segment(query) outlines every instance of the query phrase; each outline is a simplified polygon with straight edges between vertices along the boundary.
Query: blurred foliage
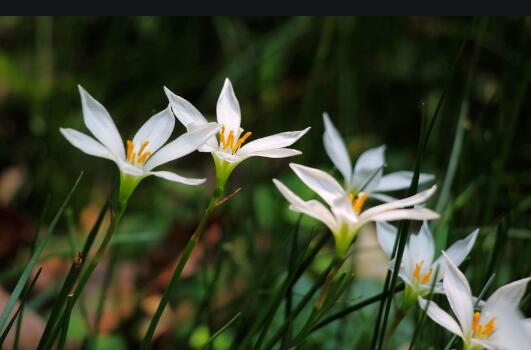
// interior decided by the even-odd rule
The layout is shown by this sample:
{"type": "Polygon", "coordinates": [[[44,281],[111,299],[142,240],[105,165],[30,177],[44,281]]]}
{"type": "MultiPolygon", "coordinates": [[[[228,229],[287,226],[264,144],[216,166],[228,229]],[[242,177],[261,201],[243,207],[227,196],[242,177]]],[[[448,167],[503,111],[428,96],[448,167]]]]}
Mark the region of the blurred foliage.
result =
{"type": "MultiPolygon", "coordinates": [[[[215,104],[225,76],[231,79],[242,108],[242,127],[252,131],[255,138],[286,130],[298,130],[311,125],[311,131],[295,145],[304,155],[288,160],[250,159],[236,169],[228,187],[243,189],[212,219],[210,240],[202,250],[201,272],[182,282],[178,297],[185,298],[172,315],[174,334],[160,341],[161,349],[175,343],[196,348],[212,334],[246,304],[243,291],[275,284],[285,269],[289,249],[288,236],[297,218],[271,184],[271,177],[279,177],[299,193],[311,195],[288,169],[289,160],[329,170],[333,168],[322,147],[322,111],[328,111],[346,140],[353,159],[365,149],[386,143],[388,171],[412,169],[421,119],[432,115],[447,82],[449,87],[423,162],[422,171],[436,173],[438,185],[443,183],[463,102],[467,105],[463,121],[464,139],[454,180],[439,232],[447,232],[450,243],[479,226],[483,229],[469,269],[479,287],[494,243],[496,225],[506,219],[511,227],[503,261],[496,267],[498,284],[530,274],[531,204],[531,101],[529,92],[531,21],[527,18],[490,18],[476,63],[473,59],[474,40],[480,27],[478,18],[309,18],[246,18],[226,17],[200,18],[0,17],[0,204],[2,212],[0,237],[10,249],[1,250],[2,276],[22,263],[32,239],[31,226],[40,214],[47,198],[51,198],[50,207],[57,207],[80,171],[86,172],[72,203],[72,226],[65,221],[47,249],[52,256],[74,256],[76,244],[67,239],[84,233],[117,181],[117,170],[111,162],[81,154],[60,135],[58,127],[72,127],[85,131],[76,84],[81,84],[108,109],[124,139],[131,138],[145,120],[167,106],[163,85],[190,101],[209,119],[215,118],[215,104]],[[195,321],[190,316],[202,301],[207,285],[221,259],[223,264],[216,288],[219,294],[195,321]],[[450,70],[462,46],[463,50],[453,75],[450,70]],[[471,70],[470,90],[466,91],[466,80],[471,70]]],[[[184,175],[209,178],[208,184],[194,189],[154,178],[146,179],[134,194],[126,218],[113,245],[124,263],[137,263],[133,280],[135,305],[112,329],[123,337],[107,336],[100,345],[124,349],[138,340],[137,330],[147,308],[140,299],[165,287],[157,276],[171,263],[193,229],[213,187],[213,161],[208,154],[193,154],[168,165],[184,175]]],[[[369,308],[341,322],[349,322],[350,331],[341,335],[340,322],[324,329],[306,345],[310,348],[334,348],[370,343],[371,322],[364,322],[374,311],[369,308]]],[[[369,278],[359,282],[350,293],[354,300],[378,292],[381,287],[369,278]]],[[[316,222],[304,219],[300,237],[301,245],[308,240],[316,222]]],[[[224,334],[214,341],[214,349],[226,349],[231,340],[224,334]]],[[[83,318],[75,316],[72,321],[80,323],[72,336],[83,334],[83,318]]],[[[411,322],[400,331],[412,334],[411,322]]],[[[45,310],[50,297],[36,306],[45,310]]],[[[178,122],[174,136],[185,130],[178,122]]]]}

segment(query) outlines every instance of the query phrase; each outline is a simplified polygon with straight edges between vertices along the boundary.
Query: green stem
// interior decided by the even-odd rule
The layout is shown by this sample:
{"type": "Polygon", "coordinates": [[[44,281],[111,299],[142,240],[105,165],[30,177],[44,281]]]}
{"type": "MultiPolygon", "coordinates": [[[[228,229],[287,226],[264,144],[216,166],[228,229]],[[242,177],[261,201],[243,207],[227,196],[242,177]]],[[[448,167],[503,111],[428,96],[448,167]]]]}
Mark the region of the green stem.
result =
{"type": "Polygon", "coordinates": [[[400,324],[407,314],[412,304],[406,301],[396,310],[395,315],[393,322],[387,331],[385,337],[383,344],[383,348],[387,348],[386,347],[390,339],[400,324]]]}
{"type": "Polygon", "coordinates": [[[189,240],[179,260],[168,285],[163,294],[157,309],[151,320],[149,327],[142,341],[140,348],[143,350],[148,349],[159,321],[173,291],[187,262],[188,261],[193,250],[199,241],[205,230],[209,218],[216,207],[216,205],[223,194],[225,182],[223,181],[219,181],[210,201],[195,231],[189,240]]]}
{"type": "MultiPolygon", "coordinates": [[[[126,208],[127,202],[126,200],[118,200],[118,206],[111,216],[111,222],[102,242],[93,258],[82,275],[71,297],[72,305],[74,305],[80,296],[95,269],[102,258],[113,236],[126,208]]],[[[39,349],[47,349],[51,348],[61,328],[59,324],[53,328],[50,337],[40,344],[39,349]]]]}
{"type": "Polygon", "coordinates": [[[330,287],[332,283],[343,264],[345,260],[344,258],[335,258],[333,263],[333,267],[328,275],[326,280],[322,288],[318,298],[315,304],[315,309],[320,310],[324,304],[327,298],[330,287]]]}

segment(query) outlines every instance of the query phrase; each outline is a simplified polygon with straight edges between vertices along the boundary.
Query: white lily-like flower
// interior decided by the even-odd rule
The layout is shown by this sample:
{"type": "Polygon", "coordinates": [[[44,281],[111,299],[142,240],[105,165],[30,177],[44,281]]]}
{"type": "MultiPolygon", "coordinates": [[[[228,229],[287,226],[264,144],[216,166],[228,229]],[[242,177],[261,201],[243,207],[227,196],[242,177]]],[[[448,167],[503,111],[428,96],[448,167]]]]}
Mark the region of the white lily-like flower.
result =
{"type": "Polygon", "coordinates": [[[449,256],[443,251],[446,263],[446,269],[443,281],[444,291],[457,321],[445,311],[432,301],[428,306],[428,301],[419,296],[418,301],[421,307],[433,321],[462,338],[466,349],[505,349],[504,345],[503,332],[499,332],[497,323],[499,318],[498,311],[501,305],[512,310],[516,310],[524,294],[527,284],[531,278],[525,278],[500,287],[484,302],[479,304],[480,311],[474,309],[475,300],[472,295],[468,281],[449,256]]]}
{"type": "MultiPolygon", "coordinates": [[[[219,175],[226,176],[241,162],[247,158],[256,156],[260,157],[277,158],[289,157],[301,154],[298,150],[288,148],[306,133],[310,127],[300,131],[288,131],[257,139],[244,145],[251,135],[250,131],[245,132],[240,126],[241,122],[241,113],[239,103],[236,97],[230,80],[226,78],[218,100],[216,109],[217,121],[220,128],[218,138],[213,137],[198,151],[205,152],[211,152],[214,158],[219,175]]],[[[206,119],[190,102],[175,94],[165,87],[165,92],[169,100],[172,111],[178,120],[189,130],[193,130],[197,127],[208,123],[206,119]]]]}
{"type": "MultiPolygon", "coordinates": [[[[444,258],[441,256],[434,260],[435,250],[435,243],[427,222],[424,222],[417,234],[411,234],[403,254],[402,259],[399,276],[406,284],[406,294],[411,297],[414,303],[418,295],[425,295],[429,293],[435,278],[434,292],[443,293],[442,281],[445,269],[444,262],[444,258]]],[[[477,228],[465,238],[457,241],[446,250],[446,253],[458,267],[469,254],[476,240],[479,231],[477,228]]],[[[396,227],[385,222],[377,222],[376,225],[378,241],[385,254],[390,258],[398,232],[396,227]]],[[[394,260],[389,262],[389,268],[394,268],[394,260]]]]}
{"type": "Polygon", "coordinates": [[[405,219],[414,220],[431,220],[440,217],[437,213],[426,208],[407,208],[426,201],[436,190],[436,186],[410,197],[379,205],[362,211],[367,195],[360,192],[356,198],[351,197],[332,176],[321,170],[297,164],[291,163],[290,166],[299,178],[311,189],[323,199],[328,208],[318,200],[305,201],[291,191],[280,181],[272,179],[276,186],[283,195],[290,203],[290,210],[305,214],[322,222],[328,227],[335,237],[337,254],[341,257],[345,254],[360,228],[367,223],[373,221],[392,221],[405,219]]]}
{"type": "MultiPolygon", "coordinates": [[[[342,137],[332,122],[328,114],[323,112],[323,120],[325,128],[323,139],[325,150],[335,166],[342,175],[344,179],[344,189],[354,195],[362,191],[372,197],[385,202],[393,201],[396,199],[382,193],[409,188],[413,176],[413,172],[407,171],[400,171],[383,175],[383,169],[385,165],[385,145],[367,150],[360,155],[353,169],[347,148],[342,137]]],[[[419,176],[419,184],[425,183],[434,179],[434,175],[422,173],[419,176]]]]}
{"type": "Polygon", "coordinates": [[[189,154],[201,146],[216,133],[218,128],[215,123],[206,124],[182,135],[173,141],[163,146],[170,137],[174,127],[175,121],[169,107],[148,119],[135,135],[133,140],[127,140],[127,151],[119,133],[111,117],[105,107],[79,86],[82,103],[84,122],[94,138],[76,130],[68,128],[60,128],[60,131],[71,144],[83,152],[98,157],[109,159],[116,163],[121,173],[121,190],[125,196],[131,192],[141,179],[153,175],[164,179],[189,185],[199,185],[206,179],[187,178],[168,171],[154,171],[153,169],[161,165],[189,154]]]}

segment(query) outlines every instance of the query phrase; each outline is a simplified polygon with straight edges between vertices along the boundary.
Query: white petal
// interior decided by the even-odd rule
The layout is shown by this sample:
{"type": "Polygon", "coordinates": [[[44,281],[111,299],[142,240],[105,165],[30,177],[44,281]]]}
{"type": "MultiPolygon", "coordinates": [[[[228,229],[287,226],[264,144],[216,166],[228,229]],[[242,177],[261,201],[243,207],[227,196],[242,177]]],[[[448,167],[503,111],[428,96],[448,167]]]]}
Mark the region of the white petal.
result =
{"type": "MultiPolygon", "coordinates": [[[[414,172],[404,171],[399,171],[393,173],[382,176],[379,182],[374,191],[382,191],[380,192],[394,191],[409,188],[413,177],[414,172]]],[[[419,176],[419,184],[425,183],[434,179],[434,175],[422,173],[419,176]]]]}
{"type": "Polygon", "coordinates": [[[321,170],[309,167],[294,163],[291,163],[290,166],[301,180],[310,188],[327,202],[331,207],[333,204],[335,199],[345,194],[345,192],[339,183],[329,174],[321,170]]]}
{"type": "MultiPolygon", "coordinates": [[[[465,238],[457,241],[453,244],[445,251],[447,256],[451,259],[456,266],[459,266],[470,252],[475,243],[479,230],[480,229],[476,229],[470,234],[465,238]]],[[[443,278],[445,269],[444,263],[444,259],[441,255],[434,263],[433,269],[440,265],[440,272],[439,276],[443,278]]]]}
{"type": "Polygon", "coordinates": [[[323,119],[325,130],[323,137],[323,141],[325,150],[335,166],[343,176],[346,184],[350,187],[352,172],[352,164],[346,147],[340,134],[331,121],[329,117],[328,113],[323,113],[323,119]]]}
{"type": "Polygon", "coordinates": [[[528,350],[531,343],[531,333],[527,327],[526,323],[519,311],[515,310],[512,306],[499,304],[493,311],[496,315],[496,324],[495,332],[491,335],[496,337],[497,342],[502,348],[512,350],[528,350]]]}
{"type": "Polygon", "coordinates": [[[137,177],[144,177],[148,175],[149,175],[144,169],[133,165],[130,163],[124,160],[117,160],[116,163],[117,163],[119,167],[121,172],[124,173],[137,177]]]}
{"type": "Polygon", "coordinates": [[[492,312],[492,308],[496,308],[496,304],[501,304],[506,306],[504,307],[511,307],[517,309],[520,302],[525,292],[528,283],[531,279],[528,277],[508,284],[501,287],[496,290],[487,300],[483,308],[484,312],[488,313],[492,312]]]}
{"type": "Polygon", "coordinates": [[[60,131],[63,135],[73,146],[77,148],[83,152],[93,156],[105,158],[109,159],[114,160],[114,157],[110,151],[104,146],[100,143],[89,136],[76,130],[68,128],[60,128],[60,131]]]}
{"type": "Polygon", "coordinates": [[[433,259],[434,254],[435,246],[432,235],[429,229],[427,222],[423,222],[421,228],[417,234],[410,234],[407,247],[410,257],[415,263],[419,263],[423,262],[422,269],[423,273],[431,267],[433,259]]]}
{"type": "Polygon", "coordinates": [[[274,184],[281,193],[291,204],[290,209],[298,212],[303,213],[320,221],[327,225],[332,232],[336,231],[337,226],[335,220],[333,216],[327,208],[321,203],[315,200],[305,201],[295,194],[283,184],[283,183],[276,179],[273,179],[274,184]]]}
{"type": "Polygon", "coordinates": [[[172,172],[166,171],[154,171],[156,172],[151,172],[148,174],[152,175],[168,180],[188,185],[199,185],[205,182],[206,180],[205,178],[201,179],[183,177],[172,172]]]}
{"type": "Polygon", "coordinates": [[[362,215],[370,216],[375,214],[384,212],[390,210],[407,207],[422,203],[426,201],[436,190],[436,186],[434,185],[429,189],[406,198],[399,200],[379,205],[371,208],[363,212],[362,215]]]}
{"type": "Polygon", "coordinates": [[[469,284],[466,278],[463,274],[445,253],[444,254],[447,268],[444,275],[443,284],[449,303],[461,326],[461,328],[467,332],[471,330],[474,309],[473,305],[473,301],[469,284]]]}
{"type": "Polygon", "coordinates": [[[364,186],[364,191],[372,191],[379,182],[385,163],[385,144],[379,147],[370,149],[362,153],[355,164],[354,171],[352,177],[352,184],[357,187],[364,186]]]}
{"type": "Polygon", "coordinates": [[[255,153],[262,151],[278,149],[290,146],[307,133],[310,127],[300,131],[292,131],[284,132],[257,139],[248,143],[241,147],[238,153],[245,154],[255,153]]]}
{"type": "Polygon", "coordinates": [[[463,338],[463,334],[458,323],[447,313],[442,309],[433,301],[429,302],[421,297],[418,297],[418,303],[422,310],[426,310],[426,313],[432,320],[448,330],[462,338],[463,338]]]}
{"type": "Polygon", "coordinates": [[[150,151],[153,155],[169,138],[173,130],[175,124],[175,120],[168,107],[166,109],[154,115],[147,120],[134,136],[133,140],[134,146],[135,144],[134,152],[138,152],[144,141],[150,142],[144,150],[144,153],[150,151]]]}
{"type": "Polygon", "coordinates": [[[373,198],[385,203],[396,201],[398,200],[397,198],[380,193],[373,193],[369,192],[368,195],[371,198],[373,198]]]}
{"type": "Polygon", "coordinates": [[[333,202],[331,206],[331,210],[333,214],[339,222],[345,223],[350,226],[355,224],[359,221],[353,209],[351,200],[345,192],[344,194],[337,197],[333,202]]]}
{"type": "Polygon", "coordinates": [[[472,338],[471,340],[471,344],[474,346],[479,347],[483,349],[490,350],[498,350],[500,349],[497,345],[492,343],[487,340],[483,339],[472,338]]]}
{"type": "Polygon", "coordinates": [[[85,124],[98,141],[107,147],[117,159],[125,159],[125,151],[122,139],[111,117],[103,105],[102,105],[80,86],[78,86],[81,97],[84,120],[85,124]]]}
{"type": "Polygon", "coordinates": [[[277,158],[283,158],[295,156],[302,154],[302,152],[294,149],[286,148],[280,148],[278,149],[273,149],[269,150],[257,151],[252,153],[240,154],[240,152],[237,152],[237,155],[244,158],[245,159],[251,157],[258,156],[256,157],[277,158]]]}
{"type": "Polygon", "coordinates": [[[189,102],[183,98],[177,95],[172,92],[166,87],[164,87],[165,93],[170,103],[171,109],[176,118],[188,129],[190,125],[197,125],[195,126],[203,125],[208,123],[205,117],[189,102]]]}
{"type": "Polygon", "coordinates": [[[377,237],[380,245],[385,254],[389,257],[391,257],[397,235],[397,228],[394,226],[386,222],[376,222],[377,237]]]}
{"type": "Polygon", "coordinates": [[[202,145],[217,132],[218,128],[217,123],[209,123],[202,127],[199,127],[180,136],[175,140],[166,145],[149,158],[144,167],[147,170],[151,170],[160,165],[179,158],[192,152],[202,145]]]}
{"type": "Polygon", "coordinates": [[[248,157],[243,157],[237,154],[233,154],[223,151],[219,151],[219,150],[212,153],[218,158],[222,160],[226,161],[230,163],[238,163],[246,159],[248,157]]]}
{"type": "Polygon", "coordinates": [[[365,215],[363,211],[359,217],[359,221],[358,225],[363,225],[371,221],[377,222],[380,221],[387,221],[410,220],[415,220],[419,221],[439,219],[439,215],[435,212],[429,209],[423,208],[415,208],[411,209],[397,209],[374,214],[369,215],[365,215]]]}
{"type": "Polygon", "coordinates": [[[241,123],[241,113],[239,103],[236,97],[230,80],[226,78],[217,103],[217,108],[216,110],[218,123],[225,128],[225,134],[227,138],[231,130],[233,132],[236,138],[238,137],[241,123]]]}

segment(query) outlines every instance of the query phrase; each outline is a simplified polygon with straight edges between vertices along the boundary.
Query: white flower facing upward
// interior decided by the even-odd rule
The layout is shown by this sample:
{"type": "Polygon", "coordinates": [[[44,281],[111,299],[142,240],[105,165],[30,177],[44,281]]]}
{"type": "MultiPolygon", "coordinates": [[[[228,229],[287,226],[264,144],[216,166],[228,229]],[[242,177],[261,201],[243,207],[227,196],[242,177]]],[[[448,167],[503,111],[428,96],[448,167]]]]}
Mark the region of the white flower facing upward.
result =
{"type": "MultiPolygon", "coordinates": [[[[441,256],[434,260],[435,248],[434,239],[427,222],[424,222],[417,234],[410,234],[408,242],[403,253],[399,276],[406,284],[406,294],[409,298],[411,302],[415,302],[418,295],[424,296],[429,293],[435,278],[434,292],[442,293],[443,289],[441,281],[445,272],[444,258],[441,256]],[[434,275],[438,271],[437,276],[434,275]]],[[[479,229],[476,229],[465,238],[457,241],[446,250],[446,254],[451,258],[454,263],[458,266],[462,263],[471,250],[476,240],[479,229]]],[[[385,254],[390,258],[392,254],[393,249],[398,233],[397,228],[385,222],[377,222],[376,225],[378,241],[385,254]]],[[[391,270],[394,266],[394,259],[388,263],[391,270]]]]}
{"type": "Polygon", "coordinates": [[[367,195],[360,192],[356,198],[351,197],[332,176],[321,170],[293,163],[289,165],[299,178],[327,204],[328,208],[318,200],[305,201],[291,191],[280,181],[273,179],[275,185],[290,204],[290,210],[305,214],[318,220],[325,224],[333,234],[336,242],[336,253],[340,258],[345,255],[351,243],[362,226],[371,221],[392,221],[405,219],[412,220],[431,220],[440,217],[434,211],[424,208],[407,208],[424,202],[436,191],[436,186],[410,197],[379,205],[362,211],[367,195]]]}
{"type": "MultiPolygon", "coordinates": [[[[257,139],[244,145],[253,133],[249,131],[245,132],[240,126],[241,122],[241,113],[239,103],[236,97],[230,80],[226,78],[218,100],[216,109],[217,121],[220,128],[218,138],[212,137],[199,151],[212,153],[219,176],[226,178],[239,163],[248,158],[255,156],[273,158],[280,158],[289,157],[301,154],[298,150],[288,148],[306,133],[310,128],[299,131],[288,131],[257,139]]],[[[176,95],[165,87],[165,92],[169,100],[172,111],[178,120],[189,130],[193,130],[197,127],[208,123],[205,117],[188,101],[176,95]]]]}
{"type": "MultiPolygon", "coordinates": [[[[323,139],[325,150],[335,166],[342,175],[344,179],[344,187],[347,192],[351,192],[354,196],[361,191],[368,194],[369,196],[385,202],[395,200],[395,198],[389,196],[381,193],[405,189],[409,187],[413,176],[413,172],[407,171],[400,171],[385,175],[383,175],[383,169],[385,165],[385,146],[369,149],[361,154],[353,168],[346,146],[340,134],[330,119],[328,113],[323,113],[323,120],[325,128],[323,139]]],[[[425,183],[434,179],[434,175],[421,173],[419,176],[419,184],[425,183]]]]}
{"type": "MultiPolygon", "coordinates": [[[[435,322],[463,339],[465,349],[506,349],[504,345],[503,332],[499,332],[497,323],[499,318],[498,311],[503,304],[504,309],[516,310],[524,294],[527,284],[531,278],[525,278],[500,287],[485,302],[479,303],[480,312],[474,309],[474,303],[469,284],[465,276],[452,261],[450,257],[443,252],[446,262],[446,269],[443,281],[444,291],[457,321],[435,303],[427,301],[421,297],[417,297],[419,304],[423,310],[427,308],[426,313],[435,322]]],[[[527,327],[522,323],[522,327],[527,327]]]]}
{"type": "Polygon", "coordinates": [[[175,122],[170,110],[167,108],[148,119],[135,135],[133,140],[127,140],[127,151],[119,133],[111,117],[105,107],[79,86],[82,104],[84,122],[94,138],[76,130],[68,128],[60,128],[61,132],[72,145],[87,154],[111,160],[117,164],[121,174],[120,197],[128,197],[142,178],[152,175],[172,181],[190,185],[197,185],[203,183],[205,179],[187,178],[168,171],[152,171],[158,166],[179,158],[192,152],[202,145],[217,132],[217,125],[213,123],[207,124],[182,135],[175,140],[163,146],[171,135],[175,122]]]}

